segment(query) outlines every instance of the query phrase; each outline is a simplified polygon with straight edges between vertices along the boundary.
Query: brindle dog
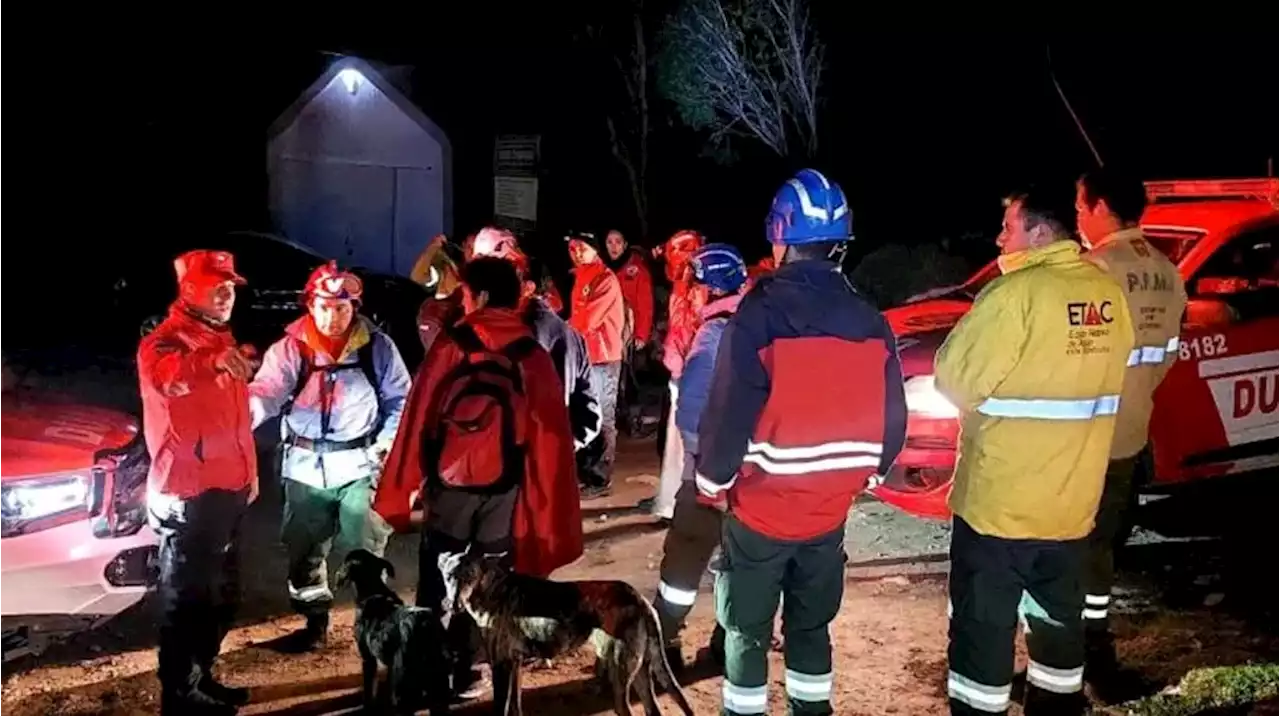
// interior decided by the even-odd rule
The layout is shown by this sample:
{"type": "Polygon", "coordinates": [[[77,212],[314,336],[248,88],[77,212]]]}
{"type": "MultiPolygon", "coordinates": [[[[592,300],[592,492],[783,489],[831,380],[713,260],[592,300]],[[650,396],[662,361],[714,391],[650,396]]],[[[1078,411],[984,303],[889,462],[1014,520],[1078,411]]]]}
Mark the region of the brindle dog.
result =
{"type": "Polygon", "coordinates": [[[591,641],[609,677],[614,697],[614,712],[619,716],[631,716],[628,697],[634,685],[644,706],[646,716],[659,716],[654,681],[672,696],[686,716],[694,714],[665,657],[660,625],[654,608],[636,589],[621,581],[555,582],[513,573],[503,566],[499,556],[468,553],[442,558],[442,568],[455,610],[466,610],[480,628],[493,669],[495,712],[507,716],[521,715],[520,668],[526,658],[551,659],[591,641]]]}

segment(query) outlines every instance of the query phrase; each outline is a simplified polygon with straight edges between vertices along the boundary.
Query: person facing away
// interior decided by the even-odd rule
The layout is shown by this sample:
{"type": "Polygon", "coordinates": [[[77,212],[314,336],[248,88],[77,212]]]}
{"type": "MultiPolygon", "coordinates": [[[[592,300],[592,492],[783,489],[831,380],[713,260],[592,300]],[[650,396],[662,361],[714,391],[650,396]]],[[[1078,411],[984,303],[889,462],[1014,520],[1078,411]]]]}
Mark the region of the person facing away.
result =
{"type": "Polygon", "coordinates": [[[195,250],[174,260],[180,293],[163,322],[140,342],[137,357],[145,439],[150,458],[147,497],[149,523],[159,536],[159,582],[156,597],[160,611],[158,668],[162,714],[233,714],[248,701],[247,689],[226,687],[214,677],[212,666],[240,603],[238,538],[243,514],[258,495],[258,472],[248,404],[248,381],[255,367],[251,347],[237,345],[228,325],[236,300],[236,288],[246,282],[236,271],[232,254],[221,251],[195,250]]]}
{"type": "Polygon", "coordinates": [[[1014,662],[1013,644],[1019,616],[1026,621],[1029,658],[1024,713],[1082,713],[1083,705],[1082,559],[1101,496],[1133,333],[1124,291],[1099,268],[1083,260],[1065,228],[1055,195],[1041,188],[1007,197],[999,238],[1001,275],[985,287],[945,341],[935,357],[936,388],[960,411],[960,436],[950,504],[952,511],[948,696],[952,714],[1005,713],[1009,704],[1014,662]]]}
{"type": "Polygon", "coordinates": [[[685,451],[682,445],[680,432],[675,427],[675,406],[678,401],[678,388],[685,362],[701,320],[701,308],[705,304],[707,288],[693,279],[691,259],[707,241],[696,231],[682,230],[671,236],[659,249],[666,264],[666,275],[672,285],[668,300],[667,329],[663,342],[662,361],[670,376],[668,391],[664,398],[663,422],[659,423],[658,444],[660,460],[659,487],[649,506],[651,513],[661,521],[672,519],[676,504],[676,496],[682,482],[685,451]]]}
{"type": "Polygon", "coordinates": [[[887,473],[905,442],[906,406],[894,337],[885,318],[847,283],[838,263],[852,234],[849,202],[839,186],[817,171],[806,168],[778,189],[766,221],[766,234],[780,267],[757,282],[724,327],[706,406],[699,421],[695,481],[701,501],[726,511],[722,536],[723,569],[716,579],[717,621],[726,630],[723,708],[725,714],[763,714],[767,708],[767,658],[776,610],[782,597],[786,698],[791,714],[831,714],[832,666],[829,624],[839,610],[844,586],[844,525],[853,500],[875,476],[887,473]]]}
{"type": "MultiPolygon", "coordinates": [[[[419,556],[418,606],[447,611],[445,576],[439,571],[442,558],[472,549],[501,556],[518,573],[544,577],[583,554],[581,517],[573,459],[573,441],[564,394],[554,365],[519,313],[522,284],[512,262],[494,256],[471,259],[462,269],[463,306],[466,315],[437,338],[418,372],[403,422],[374,501],[374,507],[392,526],[407,528],[413,493],[422,490],[425,514],[419,556]]],[[[472,623],[464,613],[449,617],[450,641],[458,654],[455,690],[465,693],[474,685],[472,623]]]]}
{"type": "Polygon", "coordinates": [[[1123,701],[1131,690],[1142,685],[1136,674],[1120,668],[1109,626],[1109,609],[1114,571],[1113,547],[1122,526],[1128,524],[1125,513],[1130,506],[1134,477],[1147,442],[1155,391],[1176,360],[1182,319],[1187,303],[1186,288],[1176,265],[1144,239],[1139,223],[1147,202],[1145,187],[1139,179],[1113,168],[1090,171],[1077,180],[1075,205],[1077,229],[1088,251],[1082,257],[1108,273],[1126,293],[1136,344],[1129,356],[1103,492],[1093,530],[1089,536],[1085,570],[1084,622],[1086,631],[1086,682],[1107,702],[1123,701]]]}
{"type": "MultiPolygon", "coordinates": [[[[698,430],[706,403],[720,342],[725,328],[738,306],[747,283],[747,268],[738,250],[729,244],[711,243],[701,248],[692,258],[691,267],[694,280],[707,287],[708,301],[702,311],[702,322],[695,336],[681,376],[675,411],[675,424],[682,437],[685,473],[675,499],[674,515],[664,541],[658,593],[654,601],[664,635],[669,664],[682,665],[679,634],[696,599],[699,584],[720,541],[722,512],[698,503],[693,470],[698,450],[698,430]]],[[[724,630],[717,625],[709,648],[716,662],[723,664],[724,630]]]]}
{"type": "Polygon", "coordinates": [[[312,272],[302,293],[306,314],[287,326],[284,337],[268,348],[261,367],[250,386],[250,408],[255,428],[272,417],[281,416],[284,511],[281,535],[288,556],[287,588],[293,609],[306,618],[306,626],[278,645],[287,651],[309,651],[326,641],[333,596],[327,580],[327,558],[335,542],[341,554],[359,547],[381,556],[392,532],[368,507],[382,464],[396,433],[412,380],[393,340],[357,312],[362,298],[362,281],[331,261],[312,272]]]}
{"type": "Polygon", "coordinates": [[[583,336],[587,346],[593,392],[601,407],[601,439],[583,451],[582,480],[587,486],[582,493],[586,498],[607,495],[611,489],[617,441],[617,398],[623,353],[622,336],[625,313],[625,306],[618,280],[601,259],[598,239],[589,234],[580,233],[566,237],[570,256],[574,264],[574,283],[569,324],[583,336]]]}

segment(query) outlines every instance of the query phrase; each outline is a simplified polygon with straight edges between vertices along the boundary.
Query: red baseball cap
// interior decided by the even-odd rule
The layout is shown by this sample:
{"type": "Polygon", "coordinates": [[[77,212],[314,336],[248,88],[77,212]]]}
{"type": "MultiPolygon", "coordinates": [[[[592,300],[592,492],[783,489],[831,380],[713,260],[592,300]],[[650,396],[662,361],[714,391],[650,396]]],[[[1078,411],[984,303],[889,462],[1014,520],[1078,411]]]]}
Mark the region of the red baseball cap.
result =
{"type": "Polygon", "coordinates": [[[230,252],[213,250],[194,250],[183,254],[173,261],[179,283],[192,283],[205,285],[230,281],[238,285],[246,284],[246,280],[235,271],[234,257],[230,252]]]}

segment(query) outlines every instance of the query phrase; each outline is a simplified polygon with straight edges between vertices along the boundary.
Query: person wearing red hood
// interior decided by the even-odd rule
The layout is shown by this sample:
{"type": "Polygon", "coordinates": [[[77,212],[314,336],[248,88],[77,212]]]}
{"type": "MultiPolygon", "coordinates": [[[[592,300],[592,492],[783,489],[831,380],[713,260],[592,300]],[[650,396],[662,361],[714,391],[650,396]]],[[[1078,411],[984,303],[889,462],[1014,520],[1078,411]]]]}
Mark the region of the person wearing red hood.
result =
{"type": "MultiPolygon", "coordinates": [[[[476,548],[487,554],[506,554],[515,572],[542,578],[579,557],[583,551],[581,513],[574,471],[574,444],[562,385],[550,355],[539,346],[519,311],[523,286],[512,262],[494,257],[478,257],[462,267],[464,317],[434,341],[415,378],[398,433],[377,488],[373,508],[399,531],[408,528],[413,495],[422,489],[425,515],[419,559],[418,605],[439,609],[447,591],[439,567],[441,556],[476,548]],[[496,448],[475,444],[496,435],[500,437],[496,448]],[[500,428],[510,416],[511,433],[500,428]]],[[[456,613],[450,620],[451,637],[460,654],[454,685],[459,692],[469,691],[471,657],[470,618],[456,613]]]]}
{"type": "Polygon", "coordinates": [[[664,406],[665,422],[659,433],[659,444],[661,459],[658,494],[652,498],[650,508],[653,514],[661,520],[672,520],[676,504],[676,495],[681,485],[685,452],[680,433],[675,426],[675,407],[678,401],[678,388],[686,360],[702,321],[701,311],[707,300],[706,287],[695,281],[691,269],[692,258],[706,243],[704,237],[695,231],[683,230],[670,237],[659,252],[666,259],[666,275],[672,284],[668,305],[667,331],[663,344],[662,360],[670,375],[668,399],[664,406]]]}
{"type": "Polygon", "coordinates": [[[257,462],[250,421],[248,381],[256,367],[250,348],[237,345],[227,324],[235,304],[237,286],[244,283],[229,252],[200,250],[184,253],[175,262],[180,292],[166,319],[140,342],[137,358],[145,441],[151,458],[147,491],[148,518],[160,537],[158,602],[160,607],[159,660],[162,714],[233,714],[248,701],[247,689],[226,687],[215,679],[211,668],[239,604],[238,533],[246,508],[258,495],[257,462]]]}
{"type": "Polygon", "coordinates": [[[617,443],[617,400],[623,350],[623,330],[625,319],[625,305],[618,279],[602,260],[598,240],[590,233],[574,233],[567,237],[570,256],[575,265],[571,310],[569,324],[585,338],[590,364],[591,387],[600,407],[601,440],[585,449],[580,466],[584,497],[600,497],[608,494],[612,487],[612,475],[617,443]]]}

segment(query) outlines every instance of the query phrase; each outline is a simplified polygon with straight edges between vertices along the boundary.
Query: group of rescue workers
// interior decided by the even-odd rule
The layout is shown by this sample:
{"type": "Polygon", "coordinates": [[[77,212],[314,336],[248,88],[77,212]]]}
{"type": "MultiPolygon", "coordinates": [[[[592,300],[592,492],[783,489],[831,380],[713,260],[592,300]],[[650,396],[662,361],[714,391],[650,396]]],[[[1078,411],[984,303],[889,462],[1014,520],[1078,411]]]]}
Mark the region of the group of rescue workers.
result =
{"type": "MultiPolygon", "coordinates": [[[[425,358],[412,379],[393,341],[360,313],[361,279],[331,262],[313,272],[302,295],[305,312],[262,357],[234,340],[228,325],[242,279],[226,251],[192,251],[175,260],[180,295],[165,321],[139,345],[138,364],[150,465],[148,507],[161,540],[159,673],[163,713],[235,713],[249,693],[217,682],[211,667],[237,610],[239,523],[260,491],[252,429],[279,415],[287,594],[306,625],[279,643],[285,651],[307,651],[325,643],[333,599],[326,560],[334,543],[382,554],[392,533],[409,529],[411,512],[423,508],[417,604],[440,609],[447,591],[443,557],[470,549],[501,556],[517,572],[544,577],[583,554],[580,499],[609,493],[615,454],[619,394],[635,399],[623,376],[654,337],[653,284],[647,256],[616,233],[567,237],[575,276],[567,323],[559,315],[564,305],[543,265],[526,254],[510,232],[488,226],[455,249],[441,236],[431,242],[412,275],[436,292],[418,313],[425,358]]],[[[657,250],[672,285],[662,359],[671,377],[660,481],[651,509],[668,527],[655,602],[673,667],[682,665],[679,634],[715,552],[717,626],[709,650],[723,670],[723,713],[766,713],[767,661],[780,601],[787,709],[795,714],[830,714],[833,673],[829,625],[839,611],[844,588],[844,524],[855,497],[887,476],[906,440],[907,412],[895,339],[885,319],[846,279],[840,265],[853,232],[850,204],[839,186],[815,170],[802,170],[778,189],[765,222],[772,255],[750,269],[737,249],[682,230],[657,250]]],[[[1021,620],[1028,640],[1025,713],[1082,713],[1085,678],[1098,689],[1121,673],[1107,626],[1114,542],[1150,417],[1152,393],[1175,356],[1185,294],[1176,268],[1144,240],[1137,223],[1147,200],[1140,181],[1099,171],[1076,182],[1075,213],[1083,254],[1053,196],[1034,190],[1008,197],[999,239],[1001,277],[987,285],[936,356],[936,388],[960,410],[961,432],[953,491],[948,692],[952,713],[1005,713],[1012,697],[1014,634],[1021,620]]],[[[453,689],[461,697],[482,692],[474,623],[464,613],[447,615],[453,689]]]]}

